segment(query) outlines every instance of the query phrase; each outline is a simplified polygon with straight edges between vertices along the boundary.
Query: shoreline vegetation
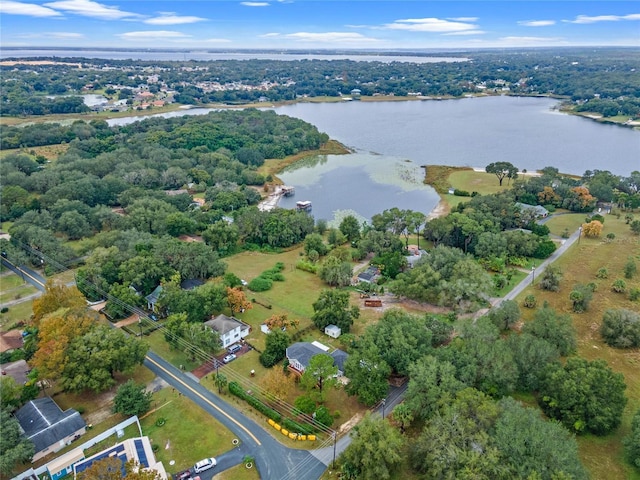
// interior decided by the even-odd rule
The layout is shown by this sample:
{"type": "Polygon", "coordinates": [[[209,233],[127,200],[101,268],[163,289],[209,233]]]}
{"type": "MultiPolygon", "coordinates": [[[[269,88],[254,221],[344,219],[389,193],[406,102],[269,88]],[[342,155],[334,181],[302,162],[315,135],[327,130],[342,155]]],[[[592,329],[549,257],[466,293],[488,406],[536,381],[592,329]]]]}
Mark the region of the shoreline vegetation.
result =
{"type": "MultiPolygon", "coordinates": [[[[133,109],[121,112],[91,112],[76,114],[31,115],[16,117],[4,116],[0,117],[0,126],[18,126],[39,123],[70,123],[77,120],[107,120],[126,117],[145,117],[152,115],[196,108],[222,109],[273,108],[301,103],[340,103],[346,101],[375,102],[426,101],[462,100],[469,98],[478,98],[490,96],[507,96],[551,98],[561,101],[566,100],[566,97],[545,94],[517,95],[502,93],[491,94],[487,93],[467,94],[461,98],[448,95],[438,96],[397,96],[391,95],[363,96],[355,100],[349,96],[337,97],[322,96],[316,97],[305,97],[301,99],[272,102],[234,103],[211,103],[199,105],[191,105],[174,103],[160,107],[155,107],[142,110],[133,109]]],[[[591,112],[576,112],[573,107],[560,105],[557,109],[560,113],[579,116],[600,123],[618,126],[640,130],[640,120],[634,121],[627,116],[604,117],[599,114],[591,112]]]]}

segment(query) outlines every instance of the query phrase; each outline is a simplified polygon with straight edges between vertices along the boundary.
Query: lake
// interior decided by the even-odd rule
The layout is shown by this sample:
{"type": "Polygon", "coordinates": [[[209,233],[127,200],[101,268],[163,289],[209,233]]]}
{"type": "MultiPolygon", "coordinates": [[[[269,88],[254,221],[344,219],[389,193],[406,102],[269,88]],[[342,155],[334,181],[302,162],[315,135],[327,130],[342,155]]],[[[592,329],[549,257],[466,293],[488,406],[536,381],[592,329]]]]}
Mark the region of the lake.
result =
{"type": "MultiPolygon", "coordinates": [[[[303,119],[355,151],[352,155],[332,155],[319,157],[294,165],[279,175],[286,184],[296,187],[296,196],[282,199],[280,206],[292,209],[299,200],[312,200],[314,217],[329,220],[349,209],[368,221],[373,215],[391,207],[416,210],[427,214],[437,205],[438,197],[434,190],[422,184],[424,173],[420,166],[428,164],[481,167],[495,161],[509,161],[519,168],[532,171],[549,166],[557,167],[561,172],[581,175],[587,170],[608,170],[615,174],[626,176],[633,170],[640,170],[640,132],[619,126],[601,124],[585,118],[563,114],[553,110],[559,102],[546,98],[498,96],[440,101],[302,103],[274,108],[275,112],[303,119]]],[[[167,116],[203,114],[211,110],[199,108],[162,115],[167,116]]],[[[127,124],[140,118],[130,117],[110,120],[109,124],[127,124]]]]}

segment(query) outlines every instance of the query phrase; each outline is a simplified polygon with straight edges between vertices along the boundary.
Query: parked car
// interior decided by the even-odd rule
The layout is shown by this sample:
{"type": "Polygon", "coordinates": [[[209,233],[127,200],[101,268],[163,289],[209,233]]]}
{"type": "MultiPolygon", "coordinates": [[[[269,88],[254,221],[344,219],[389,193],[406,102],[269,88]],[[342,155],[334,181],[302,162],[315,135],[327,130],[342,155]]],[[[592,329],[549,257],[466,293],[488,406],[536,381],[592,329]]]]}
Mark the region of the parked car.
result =
{"type": "Polygon", "coordinates": [[[231,345],[227,350],[230,354],[234,354],[240,350],[242,349],[242,347],[241,345],[236,343],[236,344],[231,345]]]}
{"type": "Polygon", "coordinates": [[[194,465],[193,469],[195,473],[200,473],[216,466],[216,462],[215,458],[207,458],[198,462],[194,465]]]}
{"type": "Polygon", "coordinates": [[[236,359],[237,358],[235,354],[229,354],[223,358],[223,361],[225,364],[230,362],[236,359]]]}
{"type": "Polygon", "coordinates": [[[186,470],[181,472],[180,472],[175,475],[175,480],[191,480],[191,472],[190,470],[186,470]]]}

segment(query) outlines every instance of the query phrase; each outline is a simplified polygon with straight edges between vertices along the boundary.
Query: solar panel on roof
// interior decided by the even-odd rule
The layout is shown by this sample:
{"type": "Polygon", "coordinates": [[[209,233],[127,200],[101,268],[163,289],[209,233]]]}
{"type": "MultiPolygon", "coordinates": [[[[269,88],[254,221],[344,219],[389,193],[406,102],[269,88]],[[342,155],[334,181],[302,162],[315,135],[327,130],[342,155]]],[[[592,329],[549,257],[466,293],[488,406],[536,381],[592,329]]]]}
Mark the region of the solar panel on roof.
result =
{"type": "Polygon", "coordinates": [[[134,440],[134,443],[139,461],[140,465],[145,468],[148,468],[149,466],[145,451],[144,446],[141,440],[134,440]]]}

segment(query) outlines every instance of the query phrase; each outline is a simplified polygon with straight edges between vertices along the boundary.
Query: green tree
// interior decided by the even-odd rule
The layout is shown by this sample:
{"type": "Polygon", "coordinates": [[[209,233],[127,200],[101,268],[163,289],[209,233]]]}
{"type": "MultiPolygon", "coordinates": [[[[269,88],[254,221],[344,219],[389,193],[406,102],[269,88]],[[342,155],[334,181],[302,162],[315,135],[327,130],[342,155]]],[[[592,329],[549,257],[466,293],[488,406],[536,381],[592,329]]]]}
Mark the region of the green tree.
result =
{"type": "Polygon", "coordinates": [[[632,420],[631,428],[631,432],[623,441],[625,449],[625,453],[629,461],[636,469],[640,469],[640,409],[636,411],[636,412],[632,420]]]}
{"type": "Polygon", "coordinates": [[[557,419],[570,430],[578,433],[589,432],[599,435],[605,435],[618,427],[627,400],[624,394],[626,387],[623,375],[612,371],[604,360],[588,361],[578,357],[570,357],[564,366],[554,363],[548,365],[541,383],[539,401],[542,408],[548,416],[557,419]]]}
{"type": "Polygon", "coordinates": [[[324,331],[325,327],[332,324],[336,325],[341,329],[343,333],[348,333],[353,323],[354,319],[358,318],[360,313],[357,306],[349,306],[349,292],[338,290],[322,290],[317,301],[312,304],[314,312],[312,320],[318,329],[324,331]]]}
{"type": "Polygon", "coordinates": [[[560,314],[546,304],[535,312],[533,321],[526,323],[522,331],[531,334],[536,337],[544,339],[557,348],[560,355],[565,356],[575,352],[577,344],[576,335],[570,316],[565,314],[560,314]]]}
{"type": "Polygon", "coordinates": [[[637,220],[632,220],[629,225],[630,225],[630,228],[633,234],[638,235],[640,235],[640,220],[639,220],[635,219],[637,220]]]}
{"type": "Polygon", "coordinates": [[[365,337],[375,345],[385,363],[390,366],[394,373],[404,376],[408,374],[410,365],[417,359],[432,352],[432,333],[426,326],[425,318],[412,315],[398,308],[385,311],[378,323],[369,327],[365,333],[365,337]]]}
{"type": "Polygon", "coordinates": [[[522,407],[519,403],[510,397],[506,397],[499,402],[501,412],[495,426],[495,443],[501,454],[508,462],[515,473],[514,478],[532,478],[535,473],[542,480],[553,480],[564,474],[569,478],[577,480],[589,478],[587,472],[580,461],[576,439],[568,430],[558,423],[544,420],[536,409],[522,407]]]}
{"type": "Polygon", "coordinates": [[[97,325],[89,332],[73,340],[68,350],[68,360],[62,372],[61,383],[64,389],[73,392],[79,392],[85,390],[100,392],[112,387],[115,383],[114,374],[121,372],[129,372],[137,365],[142,364],[148,349],[148,345],[133,337],[126,336],[121,330],[113,329],[104,325],[97,325]]]}
{"type": "Polygon", "coordinates": [[[21,403],[20,401],[22,393],[22,386],[18,385],[13,377],[6,375],[0,376],[0,404],[1,408],[10,412],[19,407],[21,403]]]}
{"type": "Polygon", "coordinates": [[[219,393],[222,393],[222,391],[228,384],[228,380],[226,376],[222,374],[218,373],[216,374],[215,374],[213,379],[215,384],[218,388],[219,393]]]}
{"type": "Polygon", "coordinates": [[[426,420],[430,418],[443,406],[451,402],[457,393],[466,386],[456,378],[456,369],[451,363],[439,360],[432,356],[425,356],[416,361],[409,369],[409,381],[405,398],[405,402],[412,412],[415,418],[426,420]]]}
{"type": "Polygon", "coordinates": [[[487,431],[492,430],[498,414],[497,406],[490,398],[474,389],[468,388],[459,392],[454,402],[446,405],[427,422],[422,432],[410,448],[409,459],[412,467],[427,478],[504,479],[513,478],[510,470],[501,457],[487,431]]]}
{"type": "Polygon", "coordinates": [[[562,277],[562,274],[559,268],[553,265],[549,265],[545,270],[540,281],[539,285],[541,289],[551,291],[557,292],[560,288],[560,281],[562,277]]]}
{"type": "Polygon", "coordinates": [[[283,359],[285,357],[287,348],[291,342],[289,335],[280,329],[274,329],[266,336],[265,349],[259,358],[261,364],[268,368],[273,366],[283,359]]]}
{"type": "Polygon", "coordinates": [[[352,266],[349,262],[341,260],[338,256],[330,255],[322,263],[318,271],[319,277],[326,283],[331,286],[346,286],[350,284],[353,276],[353,270],[352,266]]]}
{"type": "Polygon", "coordinates": [[[498,308],[490,311],[488,315],[491,321],[501,330],[507,330],[520,319],[520,310],[516,301],[511,300],[507,300],[502,302],[498,308]]]}
{"type": "Polygon", "coordinates": [[[33,456],[35,452],[34,444],[22,435],[22,430],[17,419],[11,416],[4,408],[0,410],[0,432],[3,432],[0,436],[0,472],[4,475],[10,475],[14,467],[19,463],[23,463],[29,461],[33,456]]]}
{"type": "Polygon", "coordinates": [[[604,341],[609,345],[616,348],[634,348],[640,346],[640,314],[626,309],[607,309],[603,315],[602,323],[600,331],[604,341]]]}
{"type": "Polygon", "coordinates": [[[342,472],[345,478],[352,480],[385,480],[390,479],[392,474],[400,465],[402,461],[401,450],[403,446],[403,441],[401,436],[388,422],[372,417],[368,411],[364,418],[352,431],[353,440],[339,458],[342,465],[342,472]]]}
{"type": "Polygon", "coordinates": [[[388,378],[392,370],[383,359],[376,346],[368,342],[362,342],[359,348],[351,353],[344,364],[344,372],[346,377],[349,378],[349,383],[344,387],[348,395],[357,396],[359,402],[367,406],[372,406],[386,396],[389,388],[388,378]]]}
{"type": "Polygon", "coordinates": [[[586,311],[593,296],[593,291],[588,285],[576,284],[569,297],[572,303],[572,308],[575,313],[582,313],[586,311]]]}
{"type": "Polygon", "coordinates": [[[357,219],[352,215],[348,215],[344,217],[339,226],[339,229],[348,241],[352,242],[357,241],[360,237],[360,225],[357,219]]]}
{"type": "Polygon", "coordinates": [[[325,256],[328,252],[328,246],[324,242],[322,235],[317,233],[313,233],[306,236],[304,242],[304,250],[307,255],[309,255],[311,251],[315,251],[321,256],[325,256]]]}
{"type": "Polygon", "coordinates": [[[137,384],[131,379],[119,387],[114,398],[114,404],[113,409],[114,413],[120,413],[127,416],[131,416],[135,415],[139,416],[147,412],[151,405],[151,399],[152,393],[146,391],[146,386],[137,384]]]}
{"type": "Polygon", "coordinates": [[[336,376],[338,372],[338,367],[334,365],[334,358],[327,354],[317,354],[311,358],[300,379],[301,386],[310,392],[317,387],[322,399],[325,387],[333,387],[337,385],[337,380],[336,376]]]}
{"type": "Polygon", "coordinates": [[[510,335],[507,340],[507,344],[513,353],[513,358],[518,369],[517,389],[523,391],[537,391],[544,371],[549,363],[559,361],[559,356],[558,349],[546,340],[542,338],[535,337],[529,333],[523,333],[519,335],[510,335]]]}
{"type": "Polygon", "coordinates": [[[395,421],[399,424],[400,428],[400,433],[404,434],[407,427],[409,427],[411,423],[414,419],[414,415],[412,410],[407,404],[403,402],[395,406],[392,411],[392,416],[395,421]]]}
{"type": "Polygon", "coordinates": [[[503,180],[505,178],[512,179],[516,179],[518,175],[518,169],[512,164],[508,162],[493,162],[486,166],[485,170],[487,173],[491,173],[495,174],[499,181],[499,185],[502,186],[503,180]]]}

